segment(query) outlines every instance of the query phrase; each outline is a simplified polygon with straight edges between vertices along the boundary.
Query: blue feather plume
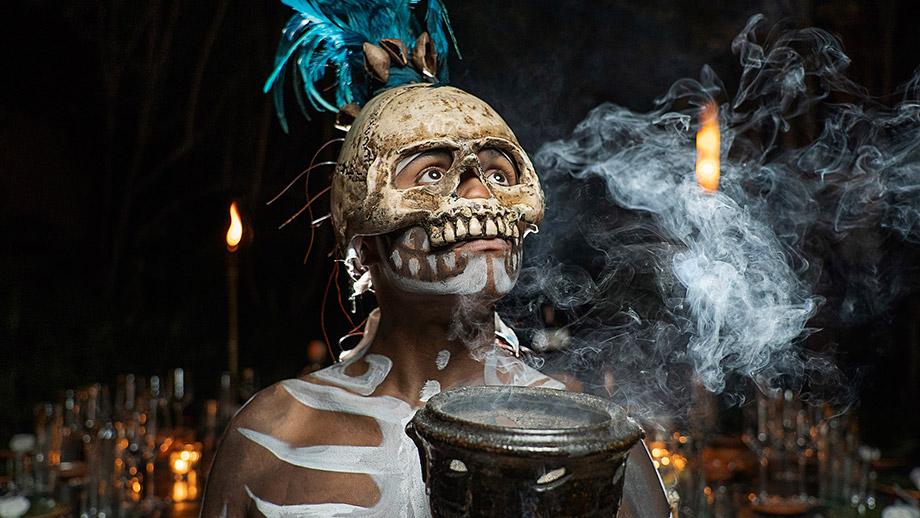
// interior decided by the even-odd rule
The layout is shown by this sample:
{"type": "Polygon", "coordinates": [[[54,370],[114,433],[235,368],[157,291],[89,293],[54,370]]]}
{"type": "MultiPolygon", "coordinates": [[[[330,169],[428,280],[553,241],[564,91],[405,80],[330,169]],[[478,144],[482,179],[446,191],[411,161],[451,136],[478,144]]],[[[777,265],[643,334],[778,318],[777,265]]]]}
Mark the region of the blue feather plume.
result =
{"type": "Polygon", "coordinates": [[[363,43],[368,42],[375,44],[386,38],[397,38],[404,42],[411,54],[417,37],[423,32],[428,32],[438,56],[437,82],[447,82],[447,58],[451,45],[459,53],[445,7],[440,0],[281,0],[296,11],[285,26],[275,59],[274,69],[265,83],[264,92],[272,91],[277,114],[284,131],[288,129],[284,111],[284,81],[287,68],[293,64],[298,101],[303,111],[308,103],[314,110],[338,112],[341,106],[352,103],[362,105],[378,91],[414,82],[427,82],[420,72],[411,67],[391,67],[387,85],[373,85],[364,72],[363,43]],[[334,69],[335,79],[334,93],[328,99],[320,90],[319,84],[324,80],[330,68],[334,69]],[[416,11],[422,3],[428,4],[423,22],[417,18],[416,11]]]}

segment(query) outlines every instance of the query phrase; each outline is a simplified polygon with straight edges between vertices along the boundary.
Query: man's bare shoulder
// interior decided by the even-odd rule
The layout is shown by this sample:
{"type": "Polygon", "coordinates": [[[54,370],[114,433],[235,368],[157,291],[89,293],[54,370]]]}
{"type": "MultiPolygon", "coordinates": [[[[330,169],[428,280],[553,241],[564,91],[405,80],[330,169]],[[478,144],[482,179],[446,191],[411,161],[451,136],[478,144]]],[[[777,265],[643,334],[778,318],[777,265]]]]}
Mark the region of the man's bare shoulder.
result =
{"type": "Polygon", "coordinates": [[[253,431],[272,435],[287,442],[304,440],[304,434],[308,434],[317,420],[316,416],[323,412],[303,404],[293,397],[287,387],[290,382],[286,380],[272,385],[260,391],[238,411],[229,424],[225,433],[225,441],[235,436],[240,429],[253,431]]]}
{"type": "Polygon", "coordinates": [[[260,434],[270,436],[284,432],[287,436],[295,423],[303,418],[309,421],[310,408],[298,408],[297,402],[287,392],[279,382],[260,391],[237,412],[226,428],[210,471],[202,512],[202,516],[249,516],[252,503],[248,491],[276,469],[278,464],[278,459],[252,439],[260,434]]]}
{"type": "Polygon", "coordinates": [[[265,437],[294,448],[316,445],[379,445],[380,436],[375,421],[370,418],[313,407],[309,402],[297,397],[297,389],[308,390],[312,387],[324,386],[329,390],[318,391],[314,396],[318,401],[327,402],[329,407],[337,407],[337,399],[348,396],[344,390],[326,385],[309,376],[278,382],[259,392],[239,410],[227,427],[220,449],[225,450],[244,452],[267,449],[265,437]]]}
{"type": "MultiPolygon", "coordinates": [[[[297,454],[312,446],[347,445],[377,446],[381,440],[379,429],[373,419],[314,408],[294,396],[295,389],[305,389],[319,385],[309,377],[279,382],[259,392],[240,409],[228,425],[211,469],[202,516],[221,516],[226,508],[226,516],[246,516],[251,513],[254,495],[278,503],[301,503],[322,501],[316,495],[335,492],[330,487],[350,481],[341,479],[354,475],[315,470],[296,465],[297,454]],[[285,484],[279,485],[277,480],[285,480],[285,484]]],[[[335,400],[341,389],[320,391],[316,397],[335,400]]],[[[367,503],[368,498],[354,504],[367,503]]]]}

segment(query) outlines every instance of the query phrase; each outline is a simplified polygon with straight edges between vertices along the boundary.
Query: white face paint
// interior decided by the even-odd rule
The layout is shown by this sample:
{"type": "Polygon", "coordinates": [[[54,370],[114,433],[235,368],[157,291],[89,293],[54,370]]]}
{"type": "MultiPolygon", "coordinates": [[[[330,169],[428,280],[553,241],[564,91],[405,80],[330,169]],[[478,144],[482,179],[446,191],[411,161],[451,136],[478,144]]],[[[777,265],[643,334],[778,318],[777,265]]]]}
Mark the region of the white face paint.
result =
{"type": "Polygon", "coordinates": [[[512,271],[511,275],[505,267],[505,262],[501,258],[495,257],[491,258],[493,275],[495,288],[497,293],[504,294],[510,292],[517,280],[516,255],[510,257],[512,271]]]}
{"type": "Polygon", "coordinates": [[[512,289],[517,279],[521,256],[520,240],[490,239],[490,246],[481,248],[479,244],[468,248],[460,245],[432,249],[427,233],[419,227],[412,227],[393,236],[377,236],[377,246],[386,253],[382,266],[383,273],[394,286],[401,290],[413,293],[428,293],[442,295],[472,295],[481,294],[501,297],[512,289]]]}
{"type": "Polygon", "coordinates": [[[489,275],[487,257],[476,257],[471,259],[463,257],[464,267],[459,274],[437,281],[426,281],[404,275],[386,266],[384,272],[390,282],[403,291],[414,293],[426,293],[442,295],[470,295],[481,293],[487,286],[489,275]]]}

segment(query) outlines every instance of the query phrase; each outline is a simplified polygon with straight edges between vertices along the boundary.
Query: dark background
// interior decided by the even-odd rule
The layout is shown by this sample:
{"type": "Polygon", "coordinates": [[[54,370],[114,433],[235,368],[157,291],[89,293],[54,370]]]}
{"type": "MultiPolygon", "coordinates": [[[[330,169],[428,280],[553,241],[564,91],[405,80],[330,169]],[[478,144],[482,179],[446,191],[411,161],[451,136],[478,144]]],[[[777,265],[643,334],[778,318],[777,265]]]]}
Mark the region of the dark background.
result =
{"type": "MultiPolygon", "coordinates": [[[[295,375],[306,363],[307,342],[321,337],[321,302],[331,267],[332,236],[328,224],[319,227],[311,257],[304,263],[310,229],[305,217],[277,230],[306,200],[300,184],[270,207],[265,203],[305,167],[320,144],[338,136],[327,113],[306,120],[289,107],[290,135],[281,132],[269,97],[261,93],[288,9],[277,2],[118,0],[94,3],[30,0],[4,3],[0,17],[0,54],[5,72],[0,91],[0,367],[0,445],[15,431],[29,429],[33,403],[59,397],[63,389],[94,381],[111,382],[117,373],[160,374],[180,365],[191,372],[197,401],[216,396],[220,372],[225,370],[226,302],[224,237],[229,201],[239,199],[249,238],[240,249],[241,367],[254,367],[262,385],[295,375]]],[[[710,64],[732,92],[739,71],[729,45],[750,15],[762,11],[770,22],[794,27],[819,26],[839,36],[853,61],[849,76],[879,96],[907,80],[920,61],[919,13],[915,1],[753,1],[667,2],[599,1],[462,1],[447,2],[464,59],[451,61],[452,82],[483,97],[501,112],[531,153],[547,140],[565,137],[588,110],[606,100],[645,112],[672,82],[710,64]]],[[[862,371],[864,432],[882,443],[887,432],[909,437],[917,428],[920,299],[909,285],[875,318],[847,328],[824,331],[839,341],[844,361],[862,371]]],[[[900,247],[868,235],[851,253],[871,264],[875,255],[900,253],[900,247]]],[[[347,326],[331,296],[326,320],[330,336],[340,336],[347,326]]],[[[318,170],[311,180],[313,193],[328,185],[328,168],[318,170]]],[[[327,213],[322,199],[313,213],[327,213]]],[[[334,159],[334,146],[320,157],[334,159]]]]}

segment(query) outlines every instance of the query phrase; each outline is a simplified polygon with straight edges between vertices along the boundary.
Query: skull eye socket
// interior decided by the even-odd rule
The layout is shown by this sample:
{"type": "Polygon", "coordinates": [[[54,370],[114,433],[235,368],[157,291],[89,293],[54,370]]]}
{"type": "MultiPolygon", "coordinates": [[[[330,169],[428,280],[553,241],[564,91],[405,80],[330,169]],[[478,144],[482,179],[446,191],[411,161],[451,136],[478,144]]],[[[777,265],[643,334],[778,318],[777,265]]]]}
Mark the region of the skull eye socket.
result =
{"type": "Polygon", "coordinates": [[[486,148],[478,152],[478,156],[487,181],[492,184],[502,186],[509,186],[518,184],[518,172],[514,161],[504,152],[495,148],[486,148]]]}
{"type": "Polygon", "coordinates": [[[498,170],[489,171],[487,178],[489,182],[499,185],[506,186],[511,185],[508,177],[505,172],[498,170]]]}
{"type": "Polygon", "coordinates": [[[438,168],[430,168],[423,171],[418,177],[415,184],[422,185],[426,185],[436,183],[442,179],[445,173],[438,168]]]}
{"type": "Polygon", "coordinates": [[[398,166],[394,180],[395,187],[399,189],[406,189],[414,187],[435,184],[444,178],[453,161],[453,154],[447,149],[434,149],[406,157],[398,166]]]}

